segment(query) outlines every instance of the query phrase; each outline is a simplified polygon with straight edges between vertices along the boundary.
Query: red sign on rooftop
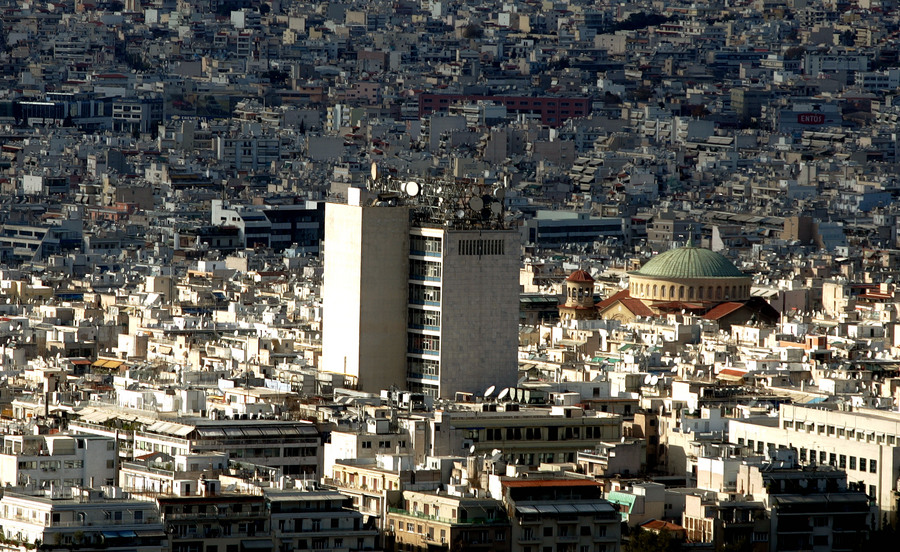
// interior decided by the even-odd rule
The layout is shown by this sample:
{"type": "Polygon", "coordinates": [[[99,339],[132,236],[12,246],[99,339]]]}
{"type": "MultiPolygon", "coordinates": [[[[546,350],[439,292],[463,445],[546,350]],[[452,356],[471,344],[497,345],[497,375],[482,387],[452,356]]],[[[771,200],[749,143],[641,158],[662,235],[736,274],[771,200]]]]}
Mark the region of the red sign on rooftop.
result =
{"type": "Polygon", "coordinates": [[[810,113],[801,113],[797,115],[797,120],[799,124],[814,125],[820,125],[825,123],[825,115],[821,113],[814,112],[810,113]]]}

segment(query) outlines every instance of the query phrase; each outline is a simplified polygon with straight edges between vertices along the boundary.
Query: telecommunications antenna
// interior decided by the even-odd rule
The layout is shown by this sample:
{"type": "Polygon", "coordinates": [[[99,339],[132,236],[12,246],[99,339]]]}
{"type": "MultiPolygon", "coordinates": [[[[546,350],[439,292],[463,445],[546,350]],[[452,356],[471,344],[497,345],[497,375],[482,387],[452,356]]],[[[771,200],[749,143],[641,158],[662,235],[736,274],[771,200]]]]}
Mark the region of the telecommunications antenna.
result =
{"type": "Polygon", "coordinates": [[[506,398],[509,394],[509,388],[503,388],[505,389],[501,390],[497,397],[498,400],[502,400],[506,398]]]}
{"type": "Polygon", "coordinates": [[[501,203],[497,202],[492,202],[490,206],[490,209],[493,214],[497,215],[501,214],[502,210],[502,208],[501,203]]]}
{"type": "Polygon", "coordinates": [[[495,385],[490,385],[492,386],[488,387],[484,393],[484,398],[488,398],[492,395],[495,390],[495,385]]]}
{"type": "Polygon", "coordinates": [[[474,211],[479,211],[484,208],[484,202],[480,196],[474,196],[469,199],[468,204],[470,208],[474,211]]]}
{"type": "Polygon", "coordinates": [[[412,197],[416,197],[420,191],[420,187],[418,183],[413,181],[410,181],[405,184],[403,188],[406,194],[412,197]]]}
{"type": "Polygon", "coordinates": [[[379,173],[377,164],[376,162],[372,162],[371,167],[371,172],[370,172],[372,180],[377,180],[378,174],[379,173]]]}

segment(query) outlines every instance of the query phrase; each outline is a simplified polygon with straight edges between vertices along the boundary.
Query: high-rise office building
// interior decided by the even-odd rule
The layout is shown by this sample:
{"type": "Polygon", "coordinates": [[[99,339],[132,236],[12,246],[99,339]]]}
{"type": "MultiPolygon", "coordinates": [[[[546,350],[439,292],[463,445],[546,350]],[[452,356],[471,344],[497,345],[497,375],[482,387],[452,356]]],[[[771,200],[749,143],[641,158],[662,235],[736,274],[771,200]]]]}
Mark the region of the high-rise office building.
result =
{"type": "Polygon", "coordinates": [[[359,390],[375,392],[393,385],[439,397],[452,397],[456,391],[480,393],[490,386],[512,386],[516,382],[517,362],[519,234],[503,226],[500,208],[491,208],[491,196],[484,195],[469,203],[456,198],[458,209],[445,213],[441,207],[448,192],[438,199],[397,194],[382,194],[383,200],[366,201],[353,189],[348,204],[326,204],[322,371],[345,375],[359,390]]]}

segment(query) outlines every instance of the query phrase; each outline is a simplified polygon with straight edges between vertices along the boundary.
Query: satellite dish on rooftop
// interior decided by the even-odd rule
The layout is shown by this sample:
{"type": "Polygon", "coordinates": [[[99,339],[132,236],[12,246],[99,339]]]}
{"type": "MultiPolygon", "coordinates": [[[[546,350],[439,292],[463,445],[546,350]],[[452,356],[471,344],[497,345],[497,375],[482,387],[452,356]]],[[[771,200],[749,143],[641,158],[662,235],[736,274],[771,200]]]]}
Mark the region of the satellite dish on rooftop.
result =
{"type": "Polygon", "coordinates": [[[506,398],[509,394],[509,388],[505,388],[499,392],[497,399],[502,400],[506,398]]]}
{"type": "Polygon", "coordinates": [[[492,385],[486,389],[484,393],[484,398],[488,398],[489,397],[493,394],[495,390],[495,387],[496,386],[492,385]]]}
{"type": "Polygon", "coordinates": [[[373,181],[377,179],[379,171],[378,172],[378,167],[376,162],[371,163],[371,170],[370,174],[373,181]]]}
{"type": "Polygon", "coordinates": [[[650,385],[651,380],[651,376],[652,375],[648,374],[643,378],[643,383],[646,385],[650,385]]]}
{"type": "Polygon", "coordinates": [[[412,198],[418,195],[420,191],[420,187],[418,183],[413,181],[409,181],[403,185],[403,191],[412,198]]]}
{"type": "Polygon", "coordinates": [[[479,211],[484,208],[484,203],[481,197],[477,196],[474,196],[469,199],[468,204],[471,209],[475,211],[479,211]]]}
{"type": "Polygon", "coordinates": [[[502,207],[501,203],[497,202],[492,202],[490,205],[490,209],[493,214],[497,215],[501,214],[502,210],[502,207]]]}
{"type": "Polygon", "coordinates": [[[470,446],[469,451],[470,454],[474,454],[476,448],[474,444],[470,446]]]}
{"type": "Polygon", "coordinates": [[[456,217],[461,219],[465,217],[465,211],[461,209],[456,212],[456,217]]]}
{"type": "Polygon", "coordinates": [[[655,375],[654,374],[651,378],[650,384],[651,386],[655,386],[657,385],[659,381],[659,377],[655,375]]]}

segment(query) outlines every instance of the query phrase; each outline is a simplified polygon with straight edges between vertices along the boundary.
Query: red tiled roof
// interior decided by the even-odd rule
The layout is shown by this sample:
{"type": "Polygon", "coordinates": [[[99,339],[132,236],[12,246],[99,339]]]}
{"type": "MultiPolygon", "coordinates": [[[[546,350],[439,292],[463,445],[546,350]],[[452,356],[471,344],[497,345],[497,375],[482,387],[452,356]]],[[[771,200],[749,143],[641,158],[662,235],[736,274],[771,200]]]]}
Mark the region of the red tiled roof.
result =
{"type": "Polygon", "coordinates": [[[660,520],[651,520],[640,525],[645,529],[659,531],[666,530],[672,532],[681,532],[685,531],[684,527],[676,524],[660,520]]]}
{"type": "Polygon", "coordinates": [[[726,302],[718,305],[705,314],[703,318],[710,320],[717,320],[736,311],[745,305],[744,303],[736,302],[726,302]]]}
{"type": "Polygon", "coordinates": [[[655,316],[655,313],[640,300],[631,297],[628,289],[616,293],[598,304],[598,311],[604,310],[618,302],[633,314],[637,316],[655,316]]]}
{"type": "Polygon", "coordinates": [[[573,282],[594,282],[594,279],[590,275],[590,274],[583,270],[576,270],[567,277],[566,281],[573,282]]]}
{"type": "Polygon", "coordinates": [[[743,371],[734,369],[725,368],[719,371],[718,376],[721,376],[735,378],[741,378],[745,377],[747,373],[743,371]]]}
{"type": "Polygon", "coordinates": [[[603,309],[609,306],[622,299],[630,298],[629,290],[626,289],[618,292],[597,304],[598,309],[603,309]]]}

